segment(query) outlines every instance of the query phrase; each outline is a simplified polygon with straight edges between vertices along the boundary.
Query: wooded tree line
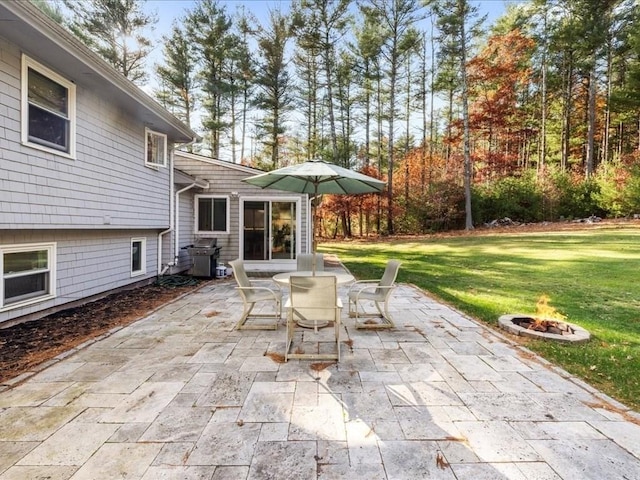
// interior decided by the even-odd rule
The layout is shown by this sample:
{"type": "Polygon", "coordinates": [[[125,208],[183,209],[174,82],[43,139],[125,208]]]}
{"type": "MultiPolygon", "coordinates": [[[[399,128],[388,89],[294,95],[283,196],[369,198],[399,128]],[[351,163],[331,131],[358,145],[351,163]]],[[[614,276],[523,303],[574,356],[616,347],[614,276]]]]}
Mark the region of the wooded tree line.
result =
{"type": "Polygon", "coordinates": [[[73,12],[60,20],[122,73],[139,85],[156,78],[155,98],[205,138],[192,148],[204,154],[269,170],[316,157],[387,179],[387,194],[368,198],[326,198],[320,211],[322,234],[367,234],[428,231],[466,227],[504,215],[527,221],[594,214],[623,215],[639,213],[640,125],[640,7],[635,0],[537,0],[509,5],[505,14],[490,26],[478,15],[477,2],[466,0],[294,0],[288,12],[273,10],[263,24],[241,5],[233,12],[215,0],[197,0],[164,36],[162,58],[152,71],[148,66],[150,45],[145,32],[157,19],[145,12],[142,0],[92,0],[73,4],[73,12]]]}

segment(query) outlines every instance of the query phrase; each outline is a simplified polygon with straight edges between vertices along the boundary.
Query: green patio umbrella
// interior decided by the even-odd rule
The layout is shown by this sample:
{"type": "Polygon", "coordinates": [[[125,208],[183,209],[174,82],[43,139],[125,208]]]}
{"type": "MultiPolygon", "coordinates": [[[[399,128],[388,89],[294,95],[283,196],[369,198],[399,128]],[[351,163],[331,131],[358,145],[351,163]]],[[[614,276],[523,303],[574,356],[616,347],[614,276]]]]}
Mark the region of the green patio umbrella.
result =
{"type": "MultiPolygon", "coordinates": [[[[381,192],[387,186],[385,182],[369,176],[320,160],[313,160],[282,168],[243,179],[244,182],[260,187],[313,195],[314,200],[319,194],[361,194],[381,192]]],[[[315,241],[312,241],[313,253],[315,253],[315,241]]],[[[315,254],[314,256],[314,268],[315,266],[315,254]]]]}

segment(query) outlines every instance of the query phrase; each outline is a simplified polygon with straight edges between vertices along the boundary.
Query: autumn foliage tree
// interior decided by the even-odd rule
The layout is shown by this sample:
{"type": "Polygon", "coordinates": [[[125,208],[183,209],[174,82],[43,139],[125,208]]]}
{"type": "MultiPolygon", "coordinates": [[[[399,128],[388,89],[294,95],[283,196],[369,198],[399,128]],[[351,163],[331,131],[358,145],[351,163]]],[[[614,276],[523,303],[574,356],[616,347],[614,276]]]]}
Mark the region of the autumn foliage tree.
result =
{"type": "Polygon", "coordinates": [[[532,73],[530,62],[534,46],[533,39],[526,37],[520,30],[516,29],[504,35],[497,35],[490,38],[486,46],[469,63],[469,73],[470,95],[472,99],[470,117],[471,128],[474,138],[474,155],[477,179],[511,174],[519,165],[519,154],[529,128],[527,112],[522,107],[532,73]]]}
{"type": "Polygon", "coordinates": [[[398,169],[394,178],[395,191],[405,193],[398,198],[396,215],[398,219],[398,231],[405,233],[425,233],[463,227],[465,222],[463,172],[463,165],[462,158],[454,158],[455,162],[447,161],[445,155],[435,154],[427,155],[430,146],[424,145],[410,151],[402,160],[402,167],[398,169]]]}
{"type": "MultiPolygon", "coordinates": [[[[316,211],[317,217],[314,223],[317,227],[316,235],[326,238],[362,236],[376,235],[380,233],[377,228],[380,209],[386,209],[386,199],[383,193],[373,193],[358,195],[324,195],[321,204],[316,211]]],[[[375,166],[365,166],[359,172],[374,178],[386,180],[375,166]]]]}

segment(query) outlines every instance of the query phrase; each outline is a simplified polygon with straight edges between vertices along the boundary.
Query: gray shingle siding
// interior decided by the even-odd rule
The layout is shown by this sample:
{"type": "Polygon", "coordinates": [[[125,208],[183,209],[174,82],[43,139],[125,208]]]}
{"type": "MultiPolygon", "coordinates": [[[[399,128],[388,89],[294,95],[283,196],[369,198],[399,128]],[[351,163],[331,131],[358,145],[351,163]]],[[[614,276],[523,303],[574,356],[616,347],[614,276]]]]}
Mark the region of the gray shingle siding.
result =
{"type": "MultiPolygon", "coordinates": [[[[274,199],[285,197],[289,199],[300,198],[299,206],[301,223],[300,227],[301,235],[298,247],[302,253],[306,251],[307,240],[306,236],[307,228],[307,220],[306,197],[292,192],[286,192],[255,187],[242,181],[244,179],[259,172],[259,171],[236,165],[218,161],[211,161],[205,157],[180,152],[176,152],[175,159],[176,167],[193,177],[210,182],[207,190],[197,189],[189,190],[192,203],[195,194],[228,195],[230,204],[230,222],[228,234],[215,234],[218,240],[217,244],[222,247],[220,261],[226,264],[230,261],[240,257],[240,216],[241,200],[262,199],[274,199]],[[230,196],[231,192],[238,192],[238,197],[230,196]]],[[[187,239],[184,232],[180,240],[181,246],[193,243],[193,239],[187,239]]],[[[195,217],[194,206],[191,206],[191,233],[195,235],[193,222],[195,217]]],[[[182,229],[186,225],[181,225],[182,229]]]]}
{"type": "Polygon", "coordinates": [[[0,234],[0,248],[12,245],[48,243],[56,242],[56,297],[49,300],[0,312],[0,323],[7,320],[65,304],[103,293],[110,290],[156,277],[157,253],[157,234],[143,230],[92,230],[88,231],[66,230],[18,230],[14,231],[2,230],[0,234]],[[131,238],[146,238],[146,275],[131,277],[131,238]]]}
{"type": "Polygon", "coordinates": [[[144,166],[145,132],[144,125],[132,121],[95,92],[79,86],[76,92],[76,159],[70,159],[20,144],[20,75],[21,55],[18,47],[5,41],[0,37],[1,58],[0,103],[4,107],[3,126],[0,130],[2,172],[0,176],[3,188],[0,206],[0,228],[68,228],[89,229],[146,227],[156,229],[168,228],[169,194],[169,168],[154,169],[144,166]]]}
{"type": "MultiPolygon", "coordinates": [[[[21,144],[21,48],[3,38],[0,30],[0,247],[56,242],[56,289],[54,298],[18,307],[0,309],[0,323],[20,318],[36,317],[89,297],[105,294],[112,290],[155,278],[158,264],[157,249],[159,232],[170,227],[170,168],[150,168],[144,165],[145,125],[117,108],[100,90],[94,90],[62,74],[65,79],[76,83],[76,157],[73,159],[21,144]],[[131,277],[131,238],[146,238],[146,274],[131,277]]],[[[166,261],[172,257],[171,235],[166,235],[163,240],[166,261]]],[[[37,61],[57,72],[55,65],[32,56],[37,61]]]]}

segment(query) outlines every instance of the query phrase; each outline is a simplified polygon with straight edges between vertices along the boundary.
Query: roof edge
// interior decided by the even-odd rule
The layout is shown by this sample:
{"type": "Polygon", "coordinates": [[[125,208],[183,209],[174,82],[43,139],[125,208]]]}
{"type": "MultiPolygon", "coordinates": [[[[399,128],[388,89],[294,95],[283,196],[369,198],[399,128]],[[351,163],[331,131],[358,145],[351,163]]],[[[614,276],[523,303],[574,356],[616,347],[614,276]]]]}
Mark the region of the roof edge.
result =
{"type": "Polygon", "coordinates": [[[200,139],[198,135],[135,84],[123,76],[96,53],[91,50],[71,33],[57,23],[29,1],[8,1],[1,4],[0,8],[8,11],[24,23],[32,27],[59,47],[72,52],[79,60],[101,77],[113,85],[124,94],[169,125],[186,140],[200,139]]]}

